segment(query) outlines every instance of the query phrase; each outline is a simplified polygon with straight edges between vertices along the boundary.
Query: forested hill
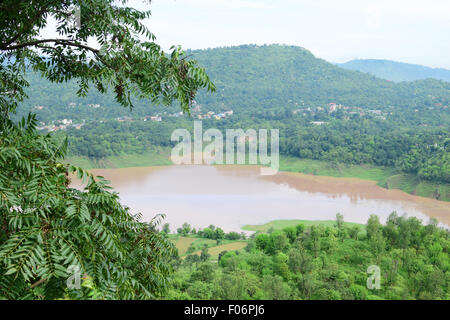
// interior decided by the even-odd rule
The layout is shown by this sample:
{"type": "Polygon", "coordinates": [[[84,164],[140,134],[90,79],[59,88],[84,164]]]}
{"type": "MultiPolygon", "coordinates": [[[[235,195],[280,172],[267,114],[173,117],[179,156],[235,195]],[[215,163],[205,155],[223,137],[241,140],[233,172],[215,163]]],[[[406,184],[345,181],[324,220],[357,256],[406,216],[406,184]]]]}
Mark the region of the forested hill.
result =
{"type": "Polygon", "coordinates": [[[223,104],[230,108],[249,107],[263,108],[272,107],[295,107],[299,104],[314,105],[324,104],[332,102],[345,105],[367,107],[399,106],[403,107],[424,106],[439,103],[447,104],[450,99],[450,83],[430,79],[406,83],[393,83],[367,74],[343,69],[325,61],[314,57],[309,51],[299,47],[274,45],[266,46],[249,46],[244,46],[212,49],[192,52],[194,56],[206,69],[218,88],[217,94],[209,96],[201,95],[199,100],[208,104],[223,104]]]}
{"type": "Polygon", "coordinates": [[[386,60],[372,59],[359,59],[355,60],[352,60],[345,63],[336,64],[343,68],[356,71],[359,71],[371,74],[381,78],[393,81],[411,81],[429,78],[433,78],[450,82],[450,70],[439,68],[432,68],[419,65],[386,60]]]}
{"type": "MultiPolygon", "coordinates": [[[[387,81],[368,74],[344,69],[320,59],[315,58],[309,51],[299,47],[275,45],[262,46],[247,45],[242,46],[193,51],[187,53],[200,62],[217,86],[217,91],[213,94],[199,93],[198,102],[206,109],[215,111],[232,109],[236,112],[275,109],[292,110],[302,106],[309,106],[313,107],[333,102],[339,104],[357,107],[377,108],[390,106],[412,108],[416,106],[425,107],[439,104],[448,106],[450,99],[450,83],[432,79],[409,82],[396,83],[387,81]]],[[[112,95],[101,95],[92,90],[84,99],[76,96],[77,87],[75,83],[59,84],[48,83],[36,75],[30,74],[29,98],[19,109],[19,115],[25,114],[37,105],[51,107],[37,114],[45,118],[52,115],[64,116],[68,113],[80,115],[80,109],[75,112],[67,107],[70,103],[83,104],[98,104],[106,109],[102,112],[93,112],[91,116],[95,118],[109,114],[114,118],[127,112],[115,103],[112,95]]],[[[149,112],[149,101],[137,101],[134,115],[138,116],[149,112]]]]}

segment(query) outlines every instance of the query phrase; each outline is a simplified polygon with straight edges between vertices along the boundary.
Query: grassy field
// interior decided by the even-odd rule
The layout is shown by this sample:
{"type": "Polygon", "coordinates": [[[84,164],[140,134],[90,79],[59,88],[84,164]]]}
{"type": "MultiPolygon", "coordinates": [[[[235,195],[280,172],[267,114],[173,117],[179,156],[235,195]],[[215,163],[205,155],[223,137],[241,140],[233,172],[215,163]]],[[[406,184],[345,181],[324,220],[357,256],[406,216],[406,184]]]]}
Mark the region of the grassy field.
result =
{"type": "MultiPolygon", "coordinates": [[[[234,241],[227,244],[223,244],[218,246],[213,246],[209,248],[208,249],[208,253],[211,255],[210,260],[217,261],[219,254],[224,251],[236,251],[244,248],[247,246],[247,242],[241,241],[234,241]]],[[[201,249],[200,251],[196,251],[191,254],[195,254],[200,255],[201,253],[201,249]]]]}
{"type": "MultiPolygon", "coordinates": [[[[270,229],[276,230],[280,230],[287,227],[294,227],[300,224],[302,224],[308,227],[313,225],[334,226],[337,222],[333,220],[318,220],[314,221],[310,220],[275,220],[262,225],[246,225],[241,228],[244,230],[249,231],[266,232],[270,229]]],[[[348,222],[344,222],[344,225],[351,227],[356,225],[362,228],[360,229],[365,229],[365,225],[361,224],[348,222]]]]}
{"type": "Polygon", "coordinates": [[[393,175],[398,173],[395,169],[387,167],[378,167],[366,165],[356,165],[334,164],[329,162],[316,160],[295,158],[282,156],[280,159],[280,171],[297,172],[322,176],[357,178],[376,181],[380,183],[385,183],[388,178],[393,175]]]}
{"type": "Polygon", "coordinates": [[[409,174],[398,174],[392,176],[388,178],[383,186],[389,189],[399,189],[411,194],[427,197],[433,198],[444,201],[450,201],[450,184],[440,184],[427,181],[420,180],[417,176],[409,174]]]}
{"type": "MultiPolygon", "coordinates": [[[[272,230],[273,231],[280,230],[287,227],[295,227],[300,224],[303,224],[305,227],[316,226],[334,227],[336,224],[336,220],[315,220],[317,221],[309,220],[275,220],[261,225],[246,225],[241,228],[242,230],[260,232],[266,233],[272,230]]],[[[360,230],[358,234],[360,238],[366,236],[366,226],[363,224],[348,222],[344,222],[344,226],[349,227],[358,226],[360,230]]]]}
{"type": "Polygon", "coordinates": [[[216,240],[209,239],[196,237],[195,235],[190,235],[186,237],[174,234],[170,234],[169,237],[173,242],[178,250],[180,257],[184,258],[188,255],[188,251],[189,247],[192,247],[190,254],[195,254],[200,255],[202,247],[203,248],[205,244],[208,248],[208,252],[211,256],[211,260],[217,261],[218,256],[220,252],[225,251],[233,251],[243,249],[247,245],[247,241],[241,240],[222,240],[220,245],[218,245],[216,240]]]}
{"type": "Polygon", "coordinates": [[[172,240],[178,250],[180,256],[184,255],[193,242],[197,240],[197,238],[187,237],[179,237],[172,239],[172,240]]]}

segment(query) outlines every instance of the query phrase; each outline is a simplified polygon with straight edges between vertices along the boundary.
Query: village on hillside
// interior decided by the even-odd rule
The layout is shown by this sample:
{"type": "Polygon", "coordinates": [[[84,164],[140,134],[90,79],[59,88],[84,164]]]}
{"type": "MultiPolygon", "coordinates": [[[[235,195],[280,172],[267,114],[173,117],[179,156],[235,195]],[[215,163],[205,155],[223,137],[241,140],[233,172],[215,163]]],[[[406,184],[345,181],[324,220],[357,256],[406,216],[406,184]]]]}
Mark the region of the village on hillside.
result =
{"type": "MultiPolygon", "coordinates": [[[[69,128],[81,129],[86,122],[84,118],[81,123],[74,123],[72,119],[68,119],[64,118],[51,121],[51,123],[40,122],[38,130],[52,132],[62,130],[66,130],[69,128]]],[[[218,113],[213,111],[203,112],[201,106],[194,101],[191,111],[191,116],[195,119],[203,120],[208,119],[221,120],[233,115],[233,110],[228,110],[218,113]]],[[[115,120],[119,122],[146,121],[162,122],[164,118],[176,118],[186,116],[183,112],[170,113],[166,112],[162,112],[137,118],[128,116],[117,117],[115,120]]],[[[99,104],[87,104],[88,107],[97,109],[102,106],[99,104]]],[[[47,107],[39,105],[34,107],[35,110],[42,111],[47,107]]],[[[76,107],[76,103],[70,103],[69,107],[73,108],[76,107]]],[[[100,122],[104,122],[101,119],[100,122]]]]}

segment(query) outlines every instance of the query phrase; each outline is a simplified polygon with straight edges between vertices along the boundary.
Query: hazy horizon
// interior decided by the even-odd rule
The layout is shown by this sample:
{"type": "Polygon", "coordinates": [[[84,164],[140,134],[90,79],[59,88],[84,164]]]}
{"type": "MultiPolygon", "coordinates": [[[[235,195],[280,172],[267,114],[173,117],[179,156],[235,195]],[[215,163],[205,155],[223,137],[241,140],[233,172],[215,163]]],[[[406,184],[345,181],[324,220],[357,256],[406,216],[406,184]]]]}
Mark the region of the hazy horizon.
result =
{"type": "Polygon", "coordinates": [[[381,58],[355,58],[343,61],[333,61],[326,59],[320,57],[316,55],[312,51],[307,48],[300,45],[296,45],[280,43],[269,43],[265,44],[247,43],[243,43],[241,44],[232,45],[226,46],[222,46],[203,48],[196,49],[188,48],[183,47],[182,49],[186,51],[191,50],[189,51],[209,50],[225,48],[229,47],[250,46],[262,46],[266,45],[269,46],[274,45],[287,46],[291,46],[301,48],[306,50],[312,53],[316,57],[314,58],[322,59],[332,64],[341,64],[356,60],[367,61],[371,60],[380,61],[389,61],[397,63],[420,66],[435,69],[442,69],[450,71],[450,68],[440,67],[435,67],[423,64],[413,63],[397,60],[388,59],[380,57],[381,58]]]}
{"type": "MultiPolygon", "coordinates": [[[[367,59],[388,60],[450,70],[450,59],[443,53],[450,52],[450,42],[445,40],[445,35],[450,33],[450,2],[443,0],[430,0],[425,3],[419,0],[399,0],[395,1],[381,0],[375,2],[367,0],[343,0],[338,2],[330,0],[213,0],[152,0],[150,5],[141,0],[129,0],[128,6],[141,10],[151,10],[153,16],[143,22],[156,37],[156,41],[166,51],[173,45],[181,45],[183,49],[195,50],[249,44],[282,44],[299,46],[308,49],[317,57],[333,63],[342,63],[357,59],[367,59]]],[[[43,35],[48,36],[55,35],[55,23],[50,17],[43,35]]]]}
{"type": "MultiPolygon", "coordinates": [[[[432,0],[425,2],[418,0],[375,1],[365,0],[344,0],[340,1],[326,0],[213,0],[153,0],[149,8],[152,12],[152,17],[146,23],[164,49],[168,48],[172,45],[181,45],[186,49],[202,49],[250,43],[261,45],[279,43],[304,47],[309,50],[317,57],[333,63],[341,63],[356,59],[383,59],[438,68],[450,69],[450,60],[444,52],[450,52],[450,42],[445,40],[450,31],[450,2],[443,0],[432,0]]],[[[142,1],[132,0],[129,4],[143,9],[142,1]]]]}

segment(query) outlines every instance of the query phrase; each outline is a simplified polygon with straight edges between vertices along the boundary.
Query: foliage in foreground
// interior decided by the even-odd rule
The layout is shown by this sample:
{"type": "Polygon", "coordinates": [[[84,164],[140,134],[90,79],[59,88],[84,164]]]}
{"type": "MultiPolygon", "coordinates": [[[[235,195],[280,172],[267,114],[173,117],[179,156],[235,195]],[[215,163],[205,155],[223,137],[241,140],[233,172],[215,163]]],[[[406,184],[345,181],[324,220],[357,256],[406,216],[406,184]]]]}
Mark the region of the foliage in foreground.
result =
{"type": "Polygon", "coordinates": [[[72,0],[58,1],[36,0],[28,1],[2,0],[0,5],[0,298],[17,299],[91,298],[120,299],[139,299],[155,297],[164,291],[170,267],[166,260],[173,254],[173,245],[164,237],[154,231],[154,223],[142,223],[119,203],[117,194],[113,193],[103,179],[96,180],[81,169],[59,163],[66,155],[66,144],[61,145],[53,137],[39,135],[36,130],[36,119],[32,114],[15,125],[10,119],[20,101],[27,97],[26,89],[30,85],[25,76],[26,70],[33,70],[49,81],[58,84],[75,79],[78,85],[77,96],[86,96],[90,87],[95,87],[100,94],[113,90],[115,101],[122,106],[133,108],[132,97],[147,98],[156,103],[170,104],[177,99],[184,112],[188,112],[198,90],[202,88],[213,91],[214,87],[203,69],[176,47],[168,56],[154,41],[154,36],[141,22],[150,17],[150,11],[140,11],[126,6],[128,0],[72,0]],[[88,180],[85,191],[79,191],[69,187],[71,172],[88,180]],[[40,33],[46,26],[50,15],[56,22],[56,35],[50,39],[40,33]],[[77,276],[78,270],[84,279],[83,286],[78,289],[69,289],[66,280],[71,276],[77,276]],[[88,39],[96,38],[96,45],[92,46],[88,39]],[[78,14],[81,23],[72,21],[78,14]]]}
{"type": "Polygon", "coordinates": [[[79,270],[83,278],[89,277],[90,286],[98,291],[97,299],[134,299],[151,298],[161,293],[166,286],[166,279],[171,270],[166,258],[174,253],[174,247],[163,234],[154,231],[156,222],[150,224],[139,222],[138,216],[133,216],[119,203],[117,193],[111,192],[104,179],[95,180],[91,175],[76,167],[61,164],[57,161],[64,155],[65,147],[49,136],[43,136],[36,133],[34,116],[17,126],[9,122],[1,128],[0,171],[0,272],[0,297],[11,299],[52,299],[65,297],[74,298],[87,298],[91,290],[84,286],[79,289],[68,290],[66,281],[70,276],[70,270],[79,270]],[[78,177],[89,180],[84,192],[69,187],[68,172],[76,173],[78,177]]]}
{"type": "Polygon", "coordinates": [[[432,220],[426,227],[417,219],[400,217],[393,213],[384,226],[379,223],[377,216],[370,216],[366,227],[367,233],[362,235],[358,226],[347,227],[342,224],[342,216],[338,216],[337,223],[335,227],[315,226],[305,228],[303,224],[270,233],[257,233],[244,250],[233,252],[223,252],[219,255],[218,264],[213,264],[200,257],[189,256],[178,262],[173,284],[165,298],[170,299],[329,299],[337,300],[394,299],[450,299],[450,232],[436,227],[436,221],[432,220]],[[381,279],[380,289],[368,289],[367,281],[371,274],[367,272],[368,267],[374,265],[379,266],[381,279]]]}

